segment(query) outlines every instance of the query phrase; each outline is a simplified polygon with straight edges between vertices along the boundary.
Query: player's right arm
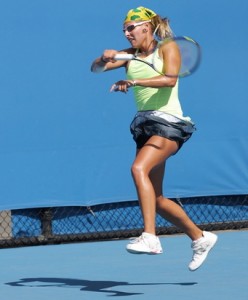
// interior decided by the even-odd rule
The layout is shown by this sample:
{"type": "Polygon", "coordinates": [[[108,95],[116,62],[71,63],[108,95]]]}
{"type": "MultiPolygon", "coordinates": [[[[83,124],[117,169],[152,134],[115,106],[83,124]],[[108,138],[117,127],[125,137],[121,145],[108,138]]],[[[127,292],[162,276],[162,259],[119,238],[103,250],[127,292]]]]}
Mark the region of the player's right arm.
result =
{"type": "Polygon", "coordinates": [[[95,73],[99,73],[104,72],[110,70],[116,69],[122,67],[126,67],[127,61],[123,60],[115,60],[114,58],[116,54],[125,53],[130,53],[130,50],[128,49],[120,51],[112,50],[105,50],[102,55],[94,60],[91,66],[91,71],[95,73]]]}

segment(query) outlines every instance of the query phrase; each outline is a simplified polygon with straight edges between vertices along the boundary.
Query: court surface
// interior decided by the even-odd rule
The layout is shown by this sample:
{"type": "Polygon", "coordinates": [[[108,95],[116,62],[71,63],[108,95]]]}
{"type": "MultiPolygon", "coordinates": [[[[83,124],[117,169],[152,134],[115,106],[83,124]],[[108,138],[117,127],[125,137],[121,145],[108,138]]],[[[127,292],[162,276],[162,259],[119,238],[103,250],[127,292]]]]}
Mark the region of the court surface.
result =
{"type": "Polygon", "coordinates": [[[218,232],[219,240],[216,246],[209,256],[205,264],[196,273],[188,271],[187,266],[192,254],[190,247],[190,240],[184,235],[169,236],[161,237],[161,242],[165,252],[161,255],[133,255],[126,252],[125,247],[127,240],[121,240],[49,246],[40,246],[0,250],[1,269],[0,274],[0,295],[3,300],[31,300],[57,299],[61,300],[70,299],[76,300],[81,299],[109,299],[113,298],[130,299],[166,299],[175,300],[179,299],[202,300],[248,300],[248,231],[225,231],[218,232]]]}

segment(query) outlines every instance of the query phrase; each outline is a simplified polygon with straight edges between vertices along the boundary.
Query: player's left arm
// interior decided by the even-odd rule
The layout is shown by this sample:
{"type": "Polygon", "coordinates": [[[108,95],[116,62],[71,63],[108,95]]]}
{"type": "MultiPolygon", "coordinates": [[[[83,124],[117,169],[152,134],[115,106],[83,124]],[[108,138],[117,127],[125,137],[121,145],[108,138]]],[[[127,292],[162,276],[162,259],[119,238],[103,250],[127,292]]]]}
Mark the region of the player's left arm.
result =
{"type": "Polygon", "coordinates": [[[159,50],[159,55],[162,57],[163,61],[163,74],[168,75],[166,76],[170,77],[176,81],[177,80],[180,69],[181,64],[181,60],[180,51],[175,41],[167,41],[162,44],[159,50]]]}

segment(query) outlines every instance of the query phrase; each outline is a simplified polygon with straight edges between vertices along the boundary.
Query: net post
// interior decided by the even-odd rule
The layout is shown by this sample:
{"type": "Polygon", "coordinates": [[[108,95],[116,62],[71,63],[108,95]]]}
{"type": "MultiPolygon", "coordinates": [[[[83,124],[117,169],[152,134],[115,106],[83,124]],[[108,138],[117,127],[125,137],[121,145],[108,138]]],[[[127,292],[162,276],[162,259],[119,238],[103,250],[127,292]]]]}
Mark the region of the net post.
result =
{"type": "Polygon", "coordinates": [[[43,208],[40,212],[41,228],[41,232],[45,239],[47,239],[51,238],[53,234],[52,231],[52,220],[53,216],[52,209],[50,208],[43,208]]]}

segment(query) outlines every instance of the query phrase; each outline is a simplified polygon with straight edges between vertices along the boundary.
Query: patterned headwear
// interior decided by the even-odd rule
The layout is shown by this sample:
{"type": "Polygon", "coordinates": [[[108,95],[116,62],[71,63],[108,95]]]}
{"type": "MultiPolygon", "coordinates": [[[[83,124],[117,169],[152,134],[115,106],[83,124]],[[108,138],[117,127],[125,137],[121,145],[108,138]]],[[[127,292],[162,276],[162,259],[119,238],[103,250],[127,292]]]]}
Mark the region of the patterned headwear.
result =
{"type": "Polygon", "coordinates": [[[147,8],[140,6],[140,7],[133,9],[129,10],[129,11],[124,21],[124,23],[132,21],[144,21],[149,20],[155,16],[156,16],[156,13],[153,11],[147,8]]]}

